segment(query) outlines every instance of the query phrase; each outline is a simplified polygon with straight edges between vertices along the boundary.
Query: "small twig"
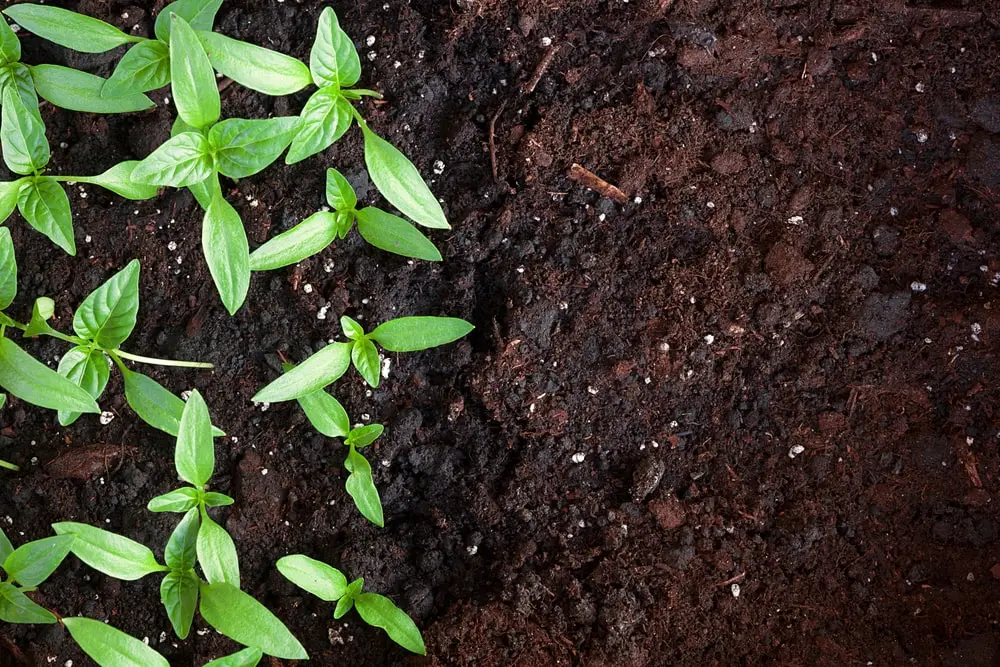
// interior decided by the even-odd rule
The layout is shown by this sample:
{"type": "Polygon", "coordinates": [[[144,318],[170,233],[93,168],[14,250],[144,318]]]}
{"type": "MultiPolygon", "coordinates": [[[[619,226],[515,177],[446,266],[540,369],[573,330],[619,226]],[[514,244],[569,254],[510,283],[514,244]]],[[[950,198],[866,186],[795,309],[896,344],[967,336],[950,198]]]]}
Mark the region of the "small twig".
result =
{"type": "Polygon", "coordinates": [[[559,45],[555,45],[550,46],[545,54],[537,65],[532,77],[525,88],[525,93],[529,95],[532,94],[547,70],[559,49],[559,45]]]}
{"type": "Polygon", "coordinates": [[[495,127],[498,119],[505,109],[507,103],[505,99],[491,119],[489,126],[489,145],[492,173],[494,182],[499,182],[495,134],[495,127]]]}
{"type": "Polygon", "coordinates": [[[625,204],[628,200],[628,196],[617,187],[609,183],[592,172],[578,164],[573,163],[568,174],[569,178],[597,192],[602,196],[613,200],[621,204],[625,204]]]}
{"type": "Polygon", "coordinates": [[[725,581],[721,582],[715,584],[716,587],[722,587],[736,583],[741,581],[746,577],[746,572],[741,572],[735,576],[725,581]]]}

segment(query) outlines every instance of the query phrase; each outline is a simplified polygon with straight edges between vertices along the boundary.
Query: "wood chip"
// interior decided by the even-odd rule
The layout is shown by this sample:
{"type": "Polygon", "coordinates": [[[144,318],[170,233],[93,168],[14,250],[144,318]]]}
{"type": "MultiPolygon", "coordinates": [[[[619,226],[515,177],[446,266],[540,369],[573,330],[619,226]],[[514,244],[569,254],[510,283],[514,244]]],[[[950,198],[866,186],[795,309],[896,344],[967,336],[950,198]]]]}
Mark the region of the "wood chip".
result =
{"type": "Polygon", "coordinates": [[[613,200],[621,204],[625,204],[628,200],[628,196],[617,187],[609,183],[592,172],[578,164],[574,162],[569,171],[569,178],[592,190],[596,191],[602,196],[613,200]]]}
{"type": "Polygon", "coordinates": [[[134,454],[138,450],[133,447],[120,446],[103,444],[95,444],[82,447],[75,447],[51,461],[45,465],[45,472],[55,478],[64,478],[86,480],[98,474],[107,472],[119,462],[124,456],[134,454]]]}

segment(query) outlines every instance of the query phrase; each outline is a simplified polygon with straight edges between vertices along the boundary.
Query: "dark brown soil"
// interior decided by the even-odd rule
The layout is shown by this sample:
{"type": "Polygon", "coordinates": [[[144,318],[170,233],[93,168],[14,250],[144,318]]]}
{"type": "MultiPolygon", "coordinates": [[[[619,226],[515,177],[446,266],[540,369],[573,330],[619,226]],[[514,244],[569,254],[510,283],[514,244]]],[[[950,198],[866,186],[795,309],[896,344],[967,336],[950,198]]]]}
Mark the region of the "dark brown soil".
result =
{"type": "MultiPolygon", "coordinates": [[[[402,604],[424,631],[431,665],[993,665],[998,651],[1000,517],[991,497],[998,492],[998,342],[1000,338],[1000,6],[993,0],[454,0],[359,0],[335,4],[344,27],[361,47],[365,85],[385,91],[386,103],[364,108],[374,127],[412,156],[446,206],[454,232],[435,235],[447,262],[409,264],[348,238],[297,269],[255,276],[247,305],[232,319],[219,304],[198,248],[200,211],[183,191],[134,205],[92,188],[72,192],[80,257],[70,258],[12,219],[22,274],[19,314],[41,293],[55,297],[61,327],[84,295],[133,257],[142,259],[142,307],[132,352],[215,362],[216,372],[152,371],[168,388],[202,390],[229,438],[218,443],[217,487],[237,499],[223,518],[240,551],[245,587],[286,621],[319,665],[399,665],[406,654],[352,615],[335,623],[331,606],[303,595],[274,572],[274,561],[296,551],[327,560],[402,604]],[[334,386],[353,418],[385,422],[388,432],[374,456],[388,524],[382,531],[363,521],[344,490],[343,448],[313,432],[294,405],[252,406],[248,398],[276,373],[276,349],[298,359],[337,333],[342,311],[371,324],[405,314],[447,314],[471,319],[477,332],[454,347],[393,359],[391,379],[369,396],[356,374],[334,386]],[[619,206],[567,178],[575,162],[622,189],[629,201],[619,206]],[[527,90],[550,40],[558,49],[533,91],[527,90]],[[489,140],[494,117],[498,183],[493,181],[489,140]]],[[[52,521],[97,523],[161,549],[176,518],[145,512],[146,500],[175,486],[171,439],[138,422],[113,381],[104,404],[118,416],[103,428],[91,416],[61,430],[53,415],[16,402],[1,414],[3,455],[26,469],[1,478],[0,517],[15,540],[45,537],[52,521]],[[85,480],[61,477],[57,457],[122,451],[85,480]]],[[[177,665],[198,665],[235,647],[203,625],[183,644],[173,639],[154,581],[115,582],[69,559],[36,597],[61,614],[101,618],[149,642],[177,665]]],[[[255,245],[321,206],[323,169],[330,164],[365,184],[357,132],[319,158],[228,185],[255,245]]],[[[168,134],[172,108],[105,119],[46,109],[57,170],[95,174],[122,159],[143,157],[168,134]]],[[[218,30],[306,58],[320,3],[229,0],[219,16],[218,30]]],[[[89,664],[58,626],[0,628],[0,650],[28,665],[89,664]]],[[[223,102],[231,116],[298,113],[306,94],[271,100],[230,85],[223,102]]],[[[159,6],[83,0],[78,9],[147,35],[159,6]]],[[[26,62],[64,62],[107,75],[112,57],[72,55],[25,36],[26,62]]],[[[27,347],[50,361],[66,348],[41,340],[27,347]]]]}

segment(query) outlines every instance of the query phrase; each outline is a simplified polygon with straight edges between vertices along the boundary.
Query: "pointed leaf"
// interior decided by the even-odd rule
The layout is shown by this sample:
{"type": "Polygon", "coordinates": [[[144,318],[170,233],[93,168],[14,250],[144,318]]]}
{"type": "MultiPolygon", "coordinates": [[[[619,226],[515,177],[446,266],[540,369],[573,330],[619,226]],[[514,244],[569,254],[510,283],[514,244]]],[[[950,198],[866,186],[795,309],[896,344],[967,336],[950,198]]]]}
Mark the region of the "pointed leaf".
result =
{"type": "Polygon", "coordinates": [[[336,210],[353,210],[356,206],[357,202],[357,198],[352,186],[344,176],[338,171],[332,168],[328,168],[326,180],[326,198],[329,205],[336,210]]]}
{"type": "Polygon", "coordinates": [[[364,578],[357,578],[349,584],[346,593],[339,599],[335,608],[334,615],[334,619],[340,619],[353,608],[356,596],[361,592],[364,582],[364,578]]]}
{"type": "Polygon", "coordinates": [[[356,212],[358,231],[365,240],[374,247],[403,256],[430,261],[442,261],[441,254],[430,240],[414,226],[405,220],[374,207],[367,207],[356,212]]]}
{"type": "Polygon", "coordinates": [[[67,10],[49,6],[23,3],[9,7],[4,12],[23,28],[47,40],[81,53],[103,53],[124,44],[139,41],[139,38],[134,37],[103,21],[67,10]]]}
{"type": "Polygon", "coordinates": [[[215,458],[211,420],[207,405],[198,391],[194,389],[189,397],[183,411],[175,449],[175,465],[180,477],[192,485],[201,488],[208,482],[214,472],[215,458]]]}
{"type": "Polygon", "coordinates": [[[88,73],[57,65],[46,64],[31,66],[31,72],[37,94],[56,106],[73,111],[92,113],[128,113],[152,108],[156,105],[148,97],[138,92],[127,92],[119,96],[102,96],[102,91],[106,83],[105,79],[88,73]]]}
{"type": "Polygon", "coordinates": [[[20,188],[27,182],[29,177],[24,177],[13,181],[5,182],[0,182],[0,224],[7,220],[16,207],[20,188]]]}
{"type": "Polygon", "coordinates": [[[198,31],[197,34],[214,69],[245,87],[269,95],[276,96],[287,95],[298,91],[313,83],[308,67],[297,59],[272,50],[228,37],[215,32],[198,31]]]}
{"type": "Polygon", "coordinates": [[[24,587],[36,587],[46,580],[59,566],[67,555],[74,540],[73,536],[64,535],[45,538],[28,543],[18,548],[5,559],[2,565],[3,569],[9,578],[24,587]]]}
{"type": "Polygon", "coordinates": [[[64,377],[33,358],[9,339],[0,337],[0,388],[29,403],[54,410],[63,409],[89,413],[99,413],[100,409],[88,393],[64,377]]]}
{"type": "MultiPolygon", "coordinates": [[[[109,380],[110,370],[107,357],[103,351],[91,349],[87,347],[78,346],[69,350],[60,360],[57,372],[85,390],[95,401],[100,398],[109,380]]],[[[64,426],[68,426],[77,420],[81,413],[65,410],[58,410],[59,423],[64,426]]]]}
{"type": "Polygon", "coordinates": [[[309,421],[316,430],[326,436],[343,438],[348,434],[350,427],[348,415],[339,400],[332,396],[324,390],[320,389],[297,399],[298,403],[305,413],[309,421]]]}
{"type": "Polygon", "coordinates": [[[0,620],[8,623],[27,624],[52,624],[57,622],[55,615],[32,601],[22,592],[10,583],[2,582],[0,586],[0,620]]]}
{"type": "Polygon", "coordinates": [[[168,512],[176,512],[185,513],[197,506],[199,499],[199,494],[197,490],[190,487],[184,487],[151,499],[147,505],[147,510],[155,513],[168,512]]]}
{"type": "Polygon", "coordinates": [[[203,509],[201,515],[201,525],[197,538],[197,551],[198,561],[205,575],[205,579],[211,583],[225,582],[240,587],[240,575],[237,551],[230,535],[206,513],[203,509]]]}
{"type": "Polygon", "coordinates": [[[304,259],[320,252],[332,243],[337,234],[335,213],[321,211],[313,214],[297,225],[266,242],[250,254],[250,271],[267,271],[295,264],[304,259]]]}
{"type": "Polygon", "coordinates": [[[224,494],[215,492],[208,492],[203,494],[202,499],[206,507],[218,507],[231,505],[234,503],[234,499],[224,494]]]}
{"type": "Polygon", "coordinates": [[[221,109],[220,97],[214,71],[202,45],[193,29],[181,16],[173,14],[169,40],[171,84],[174,103],[181,118],[190,125],[197,128],[203,128],[217,121],[220,117],[221,109]]]}
{"type": "Polygon", "coordinates": [[[202,584],[200,610],[203,617],[210,625],[224,635],[242,644],[259,649],[266,654],[285,659],[304,660],[308,658],[306,651],[279,619],[253,598],[232,585],[225,583],[202,584]]]}
{"type": "Polygon", "coordinates": [[[260,661],[263,655],[262,651],[257,648],[246,648],[236,653],[226,656],[218,658],[207,663],[204,667],[255,667],[260,661]]]}
{"type": "Polygon", "coordinates": [[[6,64],[19,61],[21,56],[21,47],[20,42],[10,25],[4,20],[0,18],[0,51],[0,64],[6,64]]]}
{"type": "Polygon", "coordinates": [[[238,212],[218,193],[206,212],[202,227],[202,246],[206,261],[223,303],[231,315],[238,311],[245,301],[249,286],[251,276],[249,253],[249,245],[243,225],[238,212]]]}
{"type": "Polygon", "coordinates": [[[0,568],[6,559],[15,549],[1,528],[0,531],[0,568]]]}
{"type": "Polygon", "coordinates": [[[314,354],[290,371],[284,374],[259,391],[252,400],[256,402],[278,402],[296,399],[323,388],[341,377],[350,365],[352,343],[332,343],[314,354]]]}
{"type": "Polygon", "coordinates": [[[341,88],[347,88],[358,82],[361,72],[361,65],[359,55],[351,40],[341,28],[336,14],[332,8],[326,7],[321,13],[314,42],[310,56],[310,69],[313,79],[317,86],[335,85],[341,88]]]}
{"type": "Polygon", "coordinates": [[[353,119],[350,103],[342,97],[335,88],[321,88],[310,97],[300,114],[300,123],[285,159],[286,164],[293,164],[324,150],[342,137],[350,127],[353,119]]]}
{"type": "Polygon", "coordinates": [[[151,154],[144,159],[133,169],[132,178],[137,182],[152,185],[178,187],[188,186],[208,179],[214,172],[210,146],[206,137],[196,132],[184,132],[173,137],[159,147],[151,154]]]}
{"type": "Polygon", "coordinates": [[[370,625],[384,629],[392,640],[409,651],[422,655],[426,655],[426,650],[420,631],[410,617],[401,610],[387,597],[372,593],[360,593],[355,599],[355,607],[364,621],[370,625]]]}
{"type": "Polygon", "coordinates": [[[206,180],[188,186],[188,190],[193,194],[196,200],[203,210],[207,211],[215,197],[223,197],[220,183],[218,173],[214,172],[206,180]]]}
{"type": "Polygon", "coordinates": [[[48,297],[38,297],[33,305],[31,318],[24,332],[24,336],[33,337],[41,335],[56,335],[54,329],[46,322],[54,316],[54,301],[48,297]]]}
{"type": "Polygon", "coordinates": [[[157,562],[151,550],[139,543],[123,536],[86,524],[71,522],[64,522],[51,525],[58,535],[71,535],[75,537],[71,545],[71,552],[87,565],[113,578],[128,581],[137,580],[149,574],[168,569],[157,562]]]}
{"type": "Polygon", "coordinates": [[[3,131],[0,135],[0,145],[5,163],[15,173],[26,175],[42,170],[47,164],[50,158],[50,150],[45,134],[45,128],[39,116],[29,111],[17,90],[11,86],[4,86],[0,111],[2,117],[3,131]]]}
{"type": "Polygon", "coordinates": [[[367,168],[372,181],[387,200],[404,214],[422,226],[439,229],[450,229],[440,204],[431,192],[415,167],[399,150],[370,130],[366,125],[362,125],[364,140],[364,155],[367,168]]]}
{"type": "Polygon", "coordinates": [[[103,349],[115,349],[127,339],[135,327],[139,301],[138,289],[140,270],[139,260],[132,260],[127,266],[87,296],[74,315],[73,328],[80,337],[96,342],[103,349]]]}
{"type": "Polygon", "coordinates": [[[38,122],[42,122],[39,107],[38,96],[35,90],[35,85],[29,67],[19,62],[15,62],[4,68],[0,68],[0,94],[9,87],[19,94],[26,110],[34,116],[38,122]]]}
{"type": "Polygon", "coordinates": [[[161,582],[160,591],[161,600],[176,634],[179,639],[186,639],[190,631],[194,616],[198,603],[200,579],[191,570],[185,571],[174,570],[168,573],[161,582]]]}
{"type": "Polygon", "coordinates": [[[9,229],[5,227],[0,227],[0,311],[4,310],[13,302],[17,292],[17,268],[13,245],[9,229]]]}
{"type": "Polygon", "coordinates": [[[60,184],[51,177],[38,177],[33,181],[26,183],[21,189],[18,196],[18,209],[31,226],[44,235],[70,255],[75,255],[76,250],[69,199],[60,184]]]}
{"type": "MultiPolygon", "coordinates": [[[[179,431],[180,423],[184,408],[184,402],[150,377],[127,369],[120,368],[124,379],[126,400],[140,418],[151,426],[176,437],[179,431]]],[[[225,435],[222,431],[213,427],[215,436],[225,435]]]]}
{"type": "Polygon", "coordinates": [[[343,315],[340,320],[342,330],[345,336],[353,340],[364,338],[365,332],[362,326],[355,320],[349,316],[343,315]]]}
{"type": "Polygon", "coordinates": [[[397,352],[412,352],[445,345],[463,337],[473,330],[474,326],[459,318],[442,317],[416,316],[399,318],[383,323],[370,333],[370,337],[386,350],[397,352]]]}
{"type": "Polygon", "coordinates": [[[276,160],[292,140],[299,121],[298,117],[277,117],[266,119],[251,120],[241,119],[229,119],[215,124],[209,132],[208,138],[216,153],[216,167],[219,172],[232,178],[245,178],[261,171],[276,160]]]}
{"type": "Polygon", "coordinates": [[[172,533],[164,550],[165,563],[172,571],[184,571],[193,569],[197,559],[197,538],[200,528],[200,516],[198,507],[192,507],[185,514],[172,533]]]}
{"type": "Polygon", "coordinates": [[[112,74],[103,85],[101,95],[107,97],[119,97],[132,93],[141,93],[162,88],[170,82],[170,69],[169,48],[166,43],[156,40],[150,40],[134,45],[119,62],[112,74]]]}
{"type": "Polygon", "coordinates": [[[109,625],[96,620],[81,617],[63,618],[63,623],[82,650],[102,667],[170,667],[169,663],[164,657],[144,643],[109,625]]]}
{"type": "Polygon", "coordinates": [[[157,196],[158,190],[157,186],[139,182],[134,178],[133,174],[140,161],[125,161],[115,165],[101,174],[94,176],[76,177],[77,182],[94,184],[113,192],[129,200],[146,200],[157,196]]]}
{"type": "Polygon", "coordinates": [[[166,43],[170,42],[171,30],[171,24],[170,13],[175,14],[185,20],[194,31],[208,31],[212,30],[217,12],[221,6],[223,0],[179,0],[164,7],[157,16],[154,26],[156,38],[166,43]]]}
{"type": "Polygon", "coordinates": [[[373,443],[384,431],[384,426],[380,424],[372,424],[351,429],[349,434],[348,443],[353,445],[357,448],[360,449],[373,443]]]}
{"type": "Polygon", "coordinates": [[[370,521],[380,527],[384,527],[383,509],[377,489],[374,484],[370,465],[365,457],[356,451],[352,444],[344,466],[350,473],[345,485],[347,492],[353,499],[360,512],[370,521]]]}
{"type": "Polygon", "coordinates": [[[366,338],[357,340],[352,350],[352,361],[355,367],[369,385],[374,388],[378,387],[380,378],[381,362],[378,352],[373,343],[366,338]]]}
{"type": "Polygon", "coordinates": [[[336,601],[346,593],[347,587],[347,579],[340,571],[325,563],[302,555],[290,555],[277,560],[276,567],[283,576],[297,586],[327,602],[336,601]]]}

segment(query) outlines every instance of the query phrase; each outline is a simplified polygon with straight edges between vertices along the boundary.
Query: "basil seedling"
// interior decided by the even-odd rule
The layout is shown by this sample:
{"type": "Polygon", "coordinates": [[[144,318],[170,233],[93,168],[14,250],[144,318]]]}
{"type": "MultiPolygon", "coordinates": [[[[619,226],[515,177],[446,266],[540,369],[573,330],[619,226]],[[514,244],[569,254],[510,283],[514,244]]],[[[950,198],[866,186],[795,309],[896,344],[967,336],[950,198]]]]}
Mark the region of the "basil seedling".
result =
{"type": "Polygon", "coordinates": [[[239,589],[240,575],[236,549],[229,534],[209,516],[207,508],[231,504],[231,497],[204,490],[214,471],[215,460],[212,429],[208,408],[198,392],[193,390],[183,411],[175,452],[175,464],[182,479],[192,485],[155,498],[148,504],[151,511],[183,512],[183,517],[169,539],[164,551],[164,564],[159,563],[149,548],[128,538],[85,524],[66,522],[52,525],[57,534],[74,536],[71,552],[89,566],[113,578],[131,581],[156,573],[165,573],[160,589],[161,600],[177,636],[182,639],[189,635],[196,607],[209,625],[233,640],[279,658],[308,659],[305,650],[283,624],[259,602],[239,589]],[[195,567],[200,566],[204,579],[197,574],[195,567]]]}
{"type": "Polygon", "coordinates": [[[335,169],[327,169],[326,198],[333,212],[323,211],[315,213],[299,224],[266,242],[250,254],[250,267],[252,271],[270,270],[294,264],[323,250],[337,237],[344,239],[356,222],[361,237],[375,247],[403,256],[432,261],[441,261],[442,256],[432,242],[413,225],[401,218],[375,207],[367,207],[357,210],[357,198],[353,189],[345,177],[335,169]]]}
{"type": "Polygon", "coordinates": [[[400,609],[388,598],[379,594],[362,592],[364,580],[360,577],[349,584],[344,574],[326,563],[301,555],[292,555],[281,558],[275,565],[283,576],[297,586],[326,602],[337,602],[333,615],[335,619],[340,619],[354,607],[367,624],[384,630],[394,642],[414,653],[425,655],[426,651],[420,631],[410,617],[400,609]]]}
{"type": "Polygon", "coordinates": [[[73,537],[69,536],[48,537],[24,544],[16,550],[0,528],[0,567],[4,576],[0,576],[0,620],[8,623],[23,624],[51,624],[57,621],[56,616],[27,597],[26,593],[32,592],[56,570],[70,551],[73,537]]]}
{"type": "Polygon", "coordinates": [[[414,352],[447,344],[462,338],[474,329],[473,325],[459,318],[422,316],[397,318],[384,323],[368,333],[352,318],[344,316],[340,319],[343,331],[350,342],[331,343],[257,392],[252,401],[271,403],[298,399],[327,386],[343,376],[352,364],[370,386],[377,387],[380,379],[381,357],[374,343],[391,352],[414,352]]]}

